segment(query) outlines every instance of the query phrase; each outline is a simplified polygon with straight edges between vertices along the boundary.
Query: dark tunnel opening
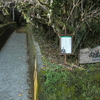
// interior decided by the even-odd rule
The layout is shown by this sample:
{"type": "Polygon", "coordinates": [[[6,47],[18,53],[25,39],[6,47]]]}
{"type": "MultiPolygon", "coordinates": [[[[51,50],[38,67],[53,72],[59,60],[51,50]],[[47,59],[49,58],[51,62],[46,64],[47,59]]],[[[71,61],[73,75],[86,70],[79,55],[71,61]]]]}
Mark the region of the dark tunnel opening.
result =
{"type": "Polygon", "coordinates": [[[23,16],[22,13],[23,12],[19,12],[16,6],[15,0],[14,2],[10,3],[10,7],[8,11],[10,14],[10,18],[14,21],[16,22],[18,27],[25,23],[26,23],[26,21],[23,16]]]}
{"type": "Polygon", "coordinates": [[[2,14],[2,10],[1,13],[0,17],[1,15],[3,19],[0,21],[0,24],[1,26],[4,25],[4,27],[0,27],[0,50],[1,50],[10,36],[14,31],[15,30],[19,27],[26,24],[26,21],[23,16],[21,12],[19,12],[15,6],[14,2],[13,4],[12,2],[10,5],[10,8],[7,8],[7,9],[9,13],[10,14],[6,16],[2,14]]]}

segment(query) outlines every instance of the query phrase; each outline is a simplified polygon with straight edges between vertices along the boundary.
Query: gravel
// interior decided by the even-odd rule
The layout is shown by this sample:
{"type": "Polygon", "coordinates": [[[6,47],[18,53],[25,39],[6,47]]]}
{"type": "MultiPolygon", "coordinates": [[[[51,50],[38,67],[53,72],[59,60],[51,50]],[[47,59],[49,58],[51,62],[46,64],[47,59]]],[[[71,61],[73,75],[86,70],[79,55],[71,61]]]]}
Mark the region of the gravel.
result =
{"type": "Polygon", "coordinates": [[[21,33],[13,33],[8,40],[5,45],[0,52],[0,100],[30,100],[29,97],[29,96],[28,92],[30,87],[29,86],[27,82],[28,77],[29,79],[28,72],[28,68],[29,66],[27,62],[28,58],[27,52],[26,35],[27,34],[21,33]]]}

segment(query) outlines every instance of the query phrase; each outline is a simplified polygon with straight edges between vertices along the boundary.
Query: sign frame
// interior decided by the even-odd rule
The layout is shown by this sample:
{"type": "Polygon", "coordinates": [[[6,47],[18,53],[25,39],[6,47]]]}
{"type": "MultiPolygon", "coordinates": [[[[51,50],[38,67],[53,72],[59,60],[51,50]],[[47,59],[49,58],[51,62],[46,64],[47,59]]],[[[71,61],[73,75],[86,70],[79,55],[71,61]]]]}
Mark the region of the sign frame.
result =
{"type": "MultiPolygon", "coordinates": [[[[73,35],[69,34],[61,34],[60,37],[60,55],[73,55],[72,50],[72,43],[73,35]],[[70,43],[70,53],[65,53],[67,52],[63,53],[62,54],[62,50],[61,46],[62,48],[62,43],[63,43],[62,39],[63,37],[67,39],[63,41],[66,41],[67,41],[69,37],[71,38],[70,43]]],[[[65,43],[67,46],[69,45],[65,43]]],[[[65,49],[64,48],[64,50],[65,50],[65,49]]]]}

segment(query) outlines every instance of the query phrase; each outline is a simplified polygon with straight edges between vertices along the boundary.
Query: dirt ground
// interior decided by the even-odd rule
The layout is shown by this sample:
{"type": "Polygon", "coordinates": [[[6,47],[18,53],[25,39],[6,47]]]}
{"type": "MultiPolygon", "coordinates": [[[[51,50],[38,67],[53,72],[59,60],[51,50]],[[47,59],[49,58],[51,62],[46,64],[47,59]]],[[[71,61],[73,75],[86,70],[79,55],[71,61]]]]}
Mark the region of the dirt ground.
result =
{"type": "Polygon", "coordinates": [[[67,56],[66,60],[66,64],[65,61],[65,56],[64,55],[60,55],[60,49],[59,45],[58,45],[53,41],[50,40],[49,42],[49,39],[47,40],[48,39],[44,39],[46,38],[40,35],[34,35],[36,40],[39,44],[43,58],[45,57],[48,61],[49,62],[53,64],[60,65],[67,68],[71,70],[74,70],[72,69],[77,67],[80,68],[78,65],[78,60],[74,57],[76,56],[72,55],[67,56]]]}

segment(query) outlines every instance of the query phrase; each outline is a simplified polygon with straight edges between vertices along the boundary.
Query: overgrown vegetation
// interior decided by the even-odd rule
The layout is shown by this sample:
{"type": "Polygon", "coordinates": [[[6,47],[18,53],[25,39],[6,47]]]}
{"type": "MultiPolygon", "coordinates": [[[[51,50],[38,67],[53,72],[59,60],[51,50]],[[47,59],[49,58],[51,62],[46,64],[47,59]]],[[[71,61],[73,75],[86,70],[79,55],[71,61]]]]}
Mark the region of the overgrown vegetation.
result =
{"type": "MultiPolygon", "coordinates": [[[[99,100],[100,98],[99,93],[100,95],[100,65],[99,63],[95,64],[92,64],[80,65],[81,67],[78,66],[76,69],[73,64],[73,68],[71,65],[67,65],[63,66],[58,64],[59,63],[49,62],[51,61],[47,58],[51,58],[47,49],[47,54],[45,53],[43,51],[43,59],[44,67],[39,71],[38,78],[39,87],[38,88],[38,100],[99,100]],[[48,54],[49,56],[47,57],[46,55],[48,54]]],[[[38,34],[37,38],[42,40],[43,39],[38,34]]],[[[75,63],[76,59],[75,58],[73,62],[75,63]]],[[[43,43],[41,43],[40,46],[42,45],[43,47],[43,43]]],[[[51,59],[54,61],[56,61],[53,58],[51,59]]],[[[73,60],[73,56],[71,59],[73,60]]],[[[49,44],[48,48],[50,46],[49,44]]],[[[45,46],[44,46],[45,48],[47,47],[45,46]]],[[[58,59],[60,60],[59,57],[58,59]]],[[[68,60],[69,62],[69,59],[68,60]]],[[[71,62],[72,64],[72,61],[71,62]]]]}
{"type": "Polygon", "coordinates": [[[41,70],[39,74],[39,91],[38,100],[100,100],[100,94],[99,96],[100,92],[100,68],[95,70],[93,69],[89,69],[89,68],[85,70],[84,68],[84,70],[76,69],[69,71],[71,70],[69,70],[65,67],[64,67],[53,65],[49,63],[48,62],[48,66],[46,69],[46,67],[42,69],[41,70]]]}
{"type": "MultiPolygon", "coordinates": [[[[98,26],[99,26],[100,20],[99,22],[100,15],[99,17],[100,12],[99,3],[100,1],[98,0],[93,0],[90,2],[91,1],[81,0],[73,0],[69,1],[65,0],[49,0],[47,3],[47,0],[46,1],[42,0],[41,3],[39,0],[38,2],[35,6],[33,15],[34,15],[33,19],[34,25],[39,31],[39,29],[42,23],[44,30],[50,30],[44,27],[46,26],[50,26],[48,27],[52,30],[53,28],[53,32],[49,33],[48,31],[44,34],[49,36],[49,37],[53,35],[53,33],[56,33],[59,38],[60,33],[61,34],[65,34],[65,30],[66,30],[66,34],[72,34],[74,35],[73,40],[73,52],[77,51],[79,48],[79,46],[82,46],[88,34],[94,34],[95,36],[96,32],[94,31],[98,28],[94,29],[93,28],[92,24],[93,25],[95,21],[95,25],[98,26]]],[[[55,38],[54,36],[53,38],[55,38]]]]}
{"type": "MultiPolygon", "coordinates": [[[[31,24],[33,28],[33,32],[38,38],[38,39],[42,38],[39,36],[42,36],[46,38],[46,40],[49,40],[54,41],[55,45],[59,44],[58,43],[60,33],[61,34],[73,34],[73,51],[76,55],[77,54],[79,53],[77,52],[80,48],[91,47],[95,47],[99,45],[100,45],[100,33],[99,35],[100,29],[100,0],[49,0],[35,0],[38,1],[34,3],[30,3],[29,1],[24,2],[20,2],[16,4],[18,11],[22,13],[22,15],[26,21],[26,22],[31,24]]],[[[100,100],[100,63],[94,64],[81,65],[80,64],[81,68],[76,68],[68,69],[67,66],[63,66],[53,63],[49,62],[47,58],[43,59],[44,63],[44,67],[40,70],[38,78],[39,82],[39,87],[38,100],[100,100]]],[[[70,57],[75,63],[74,57],[70,57]]]]}
{"type": "Polygon", "coordinates": [[[12,22],[12,19],[11,21],[10,15],[8,11],[9,5],[8,5],[5,4],[4,6],[3,2],[0,1],[0,24],[5,24],[9,22],[12,22]]]}
{"type": "MultiPolygon", "coordinates": [[[[91,40],[88,42],[86,38],[89,38],[89,35],[93,34],[91,35],[95,36],[100,31],[98,31],[100,24],[100,1],[98,0],[93,0],[89,1],[85,0],[73,0],[69,1],[65,0],[36,0],[36,2],[34,3],[30,3],[29,1],[23,2],[18,3],[17,5],[17,9],[21,12],[25,19],[26,19],[27,23],[31,23],[31,25],[35,28],[34,32],[37,32],[41,27],[44,31],[44,35],[47,36],[47,39],[51,38],[56,40],[58,42],[60,33],[61,34],[73,34],[73,51],[75,54],[81,45],[82,49],[83,47],[87,47],[89,45],[83,45],[91,42],[91,40]]],[[[100,44],[100,43],[96,44],[94,42],[94,47],[100,44]]],[[[42,33],[41,35],[43,35],[42,33]]],[[[98,38],[97,36],[96,38],[98,38]]]]}

